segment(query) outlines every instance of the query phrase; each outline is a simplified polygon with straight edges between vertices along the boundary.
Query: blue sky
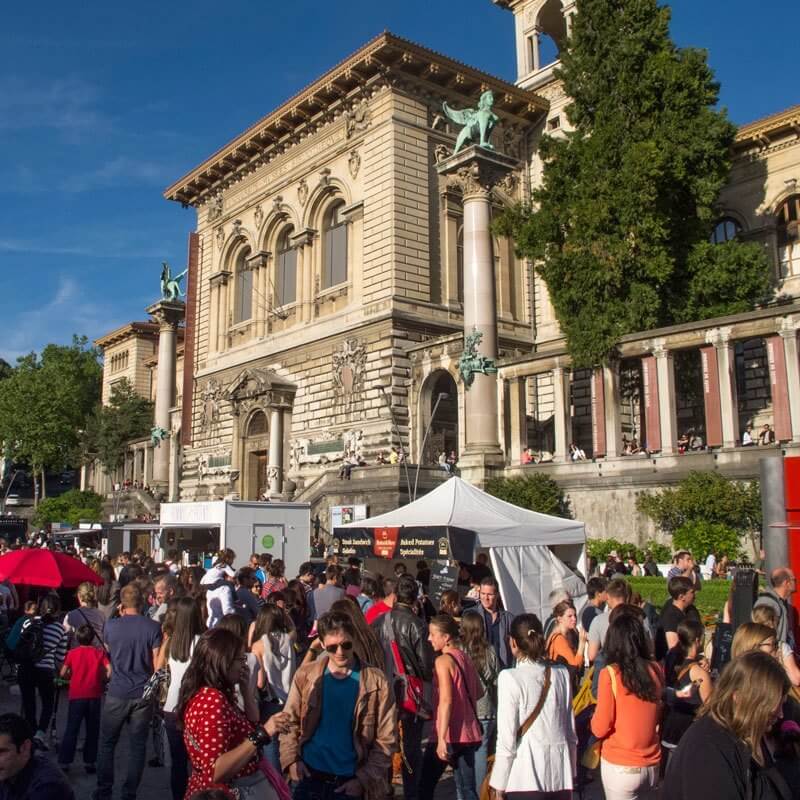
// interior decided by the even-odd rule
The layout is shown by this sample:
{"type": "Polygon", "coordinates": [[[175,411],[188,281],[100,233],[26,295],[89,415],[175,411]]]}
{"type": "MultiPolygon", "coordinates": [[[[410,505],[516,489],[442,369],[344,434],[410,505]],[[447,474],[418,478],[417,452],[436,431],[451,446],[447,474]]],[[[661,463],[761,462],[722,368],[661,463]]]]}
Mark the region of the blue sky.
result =
{"type": "MultiPolygon", "coordinates": [[[[486,0],[410,0],[402,2],[355,0],[274,2],[143,0],[136,3],[43,1],[7,4],[0,33],[0,357],[10,359],[50,342],[68,343],[73,332],[94,338],[129,320],[146,318],[142,309],[156,298],[161,260],[182,268],[194,213],[162,198],[163,189],[242,130],[385,28],[509,80],[515,77],[512,15],[486,0]]],[[[768,13],[759,13],[745,0],[674,0],[672,33],[679,44],[706,47],[722,88],[722,100],[735,123],[747,122],[800,102],[794,59],[778,22],[797,18],[796,0],[771,0],[768,13]]]]}

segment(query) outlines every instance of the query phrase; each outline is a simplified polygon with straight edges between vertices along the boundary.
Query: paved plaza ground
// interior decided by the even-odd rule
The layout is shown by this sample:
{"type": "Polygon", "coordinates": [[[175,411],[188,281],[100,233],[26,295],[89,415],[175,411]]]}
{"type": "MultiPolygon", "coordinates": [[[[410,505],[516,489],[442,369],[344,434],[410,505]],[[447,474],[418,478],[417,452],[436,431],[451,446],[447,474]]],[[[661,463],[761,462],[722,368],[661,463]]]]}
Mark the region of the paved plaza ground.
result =
{"type": "MultiPolygon", "coordinates": [[[[169,777],[169,766],[155,767],[146,766],[138,795],[143,800],[170,800],[169,777]]],[[[96,781],[94,776],[87,775],[84,770],[78,753],[76,760],[69,773],[69,777],[76,794],[76,800],[91,800],[96,781]]],[[[10,685],[5,682],[0,682],[0,713],[12,711],[18,713],[20,709],[20,697],[16,685],[10,685]]],[[[115,800],[119,795],[127,761],[127,736],[124,732],[117,749],[116,758],[116,773],[115,800]]],[[[455,800],[455,788],[451,775],[447,776],[441,780],[436,793],[435,800],[455,800]]],[[[59,702],[57,724],[57,731],[59,735],[63,732],[66,722],[67,704],[65,695],[59,702]]],[[[600,786],[593,784],[584,792],[583,800],[602,800],[603,796],[600,786]]],[[[152,736],[148,744],[148,761],[154,756],[152,736]]],[[[395,789],[395,798],[402,798],[402,789],[398,785],[395,789]]],[[[55,760],[55,747],[51,746],[49,755],[55,760]]]]}

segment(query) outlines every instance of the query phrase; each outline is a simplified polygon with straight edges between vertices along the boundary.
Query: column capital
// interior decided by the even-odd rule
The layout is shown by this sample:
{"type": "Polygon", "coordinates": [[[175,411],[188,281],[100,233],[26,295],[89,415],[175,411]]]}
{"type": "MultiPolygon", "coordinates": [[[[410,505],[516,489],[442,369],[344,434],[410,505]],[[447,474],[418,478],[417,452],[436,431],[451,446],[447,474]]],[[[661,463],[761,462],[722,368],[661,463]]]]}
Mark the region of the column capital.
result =
{"type": "Polygon", "coordinates": [[[800,328],[800,319],[791,315],[781,319],[779,328],[777,332],[784,340],[790,340],[795,339],[800,328]]]}
{"type": "Polygon", "coordinates": [[[707,344],[711,344],[718,349],[724,348],[729,346],[732,332],[732,327],[728,326],[723,326],[725,327],[713,328],[707,331],[705,339],[707,344]]]}
{"type": "Polygon", "coordinates": [[[650,342],[650,350],[653,356],[658,359],[662,359],[672,355],[672,351],[667,348],[665,339],[655,339],[650,342]]]}
{"type": "Polygon", "coordinates": [[[476,145],[472,145],[458,153],[447,157],[436,165],[437,172],[446,178],[449,186],[462,190],[464,201],[471,199],[489,200],[493,189],[506,179],[518,166],[518,161],[508,156],[476,145]]]}
{"type": "Polygon", "coordinates": [[[147,308],[146,312],[153,317],[160,326],[160,330],[175,330],[178,326],[185,316],[185,304],[181,301],[172,301],[162,300],[147,308]]]}

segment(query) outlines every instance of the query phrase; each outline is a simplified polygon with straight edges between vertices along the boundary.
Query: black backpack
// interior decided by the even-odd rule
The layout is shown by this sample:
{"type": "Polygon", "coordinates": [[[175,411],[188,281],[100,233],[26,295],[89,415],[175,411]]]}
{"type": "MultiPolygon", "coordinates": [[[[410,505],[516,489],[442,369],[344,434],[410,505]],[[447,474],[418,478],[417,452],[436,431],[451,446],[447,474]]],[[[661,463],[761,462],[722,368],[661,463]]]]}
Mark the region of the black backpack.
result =
{"type": "Polygon", "coordinates": [[[45,655],[44,634],[44,627],[41,620],[33,619],[24,621],[17,641],[10,654],[13,660],[20,664],[35,664],[45,655]]]}

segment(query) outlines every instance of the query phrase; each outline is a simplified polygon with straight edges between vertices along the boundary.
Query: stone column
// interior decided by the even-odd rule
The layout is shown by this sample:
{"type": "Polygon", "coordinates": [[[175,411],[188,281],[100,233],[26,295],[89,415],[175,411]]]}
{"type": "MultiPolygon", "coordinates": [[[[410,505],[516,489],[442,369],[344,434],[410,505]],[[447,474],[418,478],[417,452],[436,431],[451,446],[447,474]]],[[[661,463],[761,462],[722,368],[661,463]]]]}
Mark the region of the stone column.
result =
{"type": "Polygon", "coordinates": [[[213,275],[209,281],[211,289],[210,338],[209,347],[212,352],[220,352],[224,350],[225,335],[227,327],[227,283],[232,273],[227,271],[220,271],[213,275]]]}
{"type": "Polygon", "coordinates": [[[152,447],[148,444],[146,444],[144,452],[143,477],[143,483],[146,485],[151,485],[152,481],[152,472],[151,463],[152,447]]]}
{"type": "Polygon", "coordinates": [[[132,481],[137,482],[141,479],[139,468],[140,460],[139,456],[140,452],[140,448],[138,445],[133,448],[133,450],[132,481]]]}
{"type": "Polygon", "coordinates": [[[310,321],[313,317],[313,301],[314,297],[313,274],[313,256],[312,243],[315,233],[314,229],[306,228],[291,237],[291,244],[295,247],[297,255],[296,260],[296,279],[297,321],[310,321]]]}
{"type": "Polygon", "coordinates": [[[282,491],[283,479],[283,409],[276,407],[271,408],[269,435],[268,472],[269,486],[269,496],[272,498],[280,495],[282,491]]]}
{"type": "Polygon", "coordinates": [[[554,401],[554,445],[555,449],[553,455],[554,461],[569,462],[568,452],[571,435],[569,423],[569,387],[570,375],[568,371],[562,367],[558,366],[553,369],[554,401]]]}
{"type": "Polygon", "coordinates": [[[737,391],[734,373],[735,362],[734,345],[730,340],[730,328],[720,328],[710,331],[707,335],[707,341],[713,344],[716,352],[720,397],[720,405],[722,428],[723,447],[728,448],[736,447],[739,441],[739,428],[737,391]]]}
{"type": "MultiPolygon", "coordinates": [[[[474,145],[458,153],[445,159],[436,166],[439,174],[447,177],[449,183],[461,189],[463,195],[464,231],[464,337],[476,331],[482,334],[476,354],[494,362],[497,357],[497,310],[490,224],[491,190],[517,166],[516,160],[474,145]]],[[[498,395],[496,374],[477,373],[471,386],[465,388],[466,420],[466,445],[462,460],[463,466],[478,469],[472,476],[477,483],[483,482],[485,465],[502,463],[502,452],[498,438],[498,395]]]]}
{"type": "Polygon", "coordinates": [[[255,336],[265,336],[268,309],[270,305],[270,298],[267,291],[267,274],[269,254],[267,251],[260,251],[247,258],[248,267],[253,271],[252,314],[255,336]]]}
{"type": "Polygon", "coordinates": [[[780,332],[783,341],[788,391],[788,399],[792,432],[792,441],[800,444],[800,354],[798,350],[798,333],[791,318],[785,318],[780,332]]]}
{"type": "Polygon", "coordinates": [[[296,321],[301,322],[306,321],[307,310],[309,305],[306,299],[307,290],[304,260],[306,248],[301,243],[296,248],[296,303],[295,307],[296,321]]]}
{"type": "Polygon", "coordinates": [[[525,378],[513,378],[508,382],[510,443],[509,460],[512,465],[517,465],[521,463],[523,451],[527,448],[526,389],[525,378]]]}
{"type": "Polygon", "coordinates": [[[622,432],[621,427],[619,380],[619,363],[617,362],[603,368],[602,372],[604,386],[605,408],[606,458],[616,458],[620,453],[622,432]]]}
{"type": "MultiPolygon", "coordinates": [[[[176,389],[176,347],[178,326],[185,314],[185,306],[183,302],[162,300],[147,309],[148,313],[159,323],[159,334],[157,380],[154,421],[154,426],[169,431],[171,427],[170,410],[175,403],[176,389]]],[[[169,482],[169,441],[163,440],[159,446],[155,448],[153,470],[153,484],[165,489],[169,482]]]]}
{"type": "Polygon", "coordinates": [[[661,453],[665,455],[671,455],[675,453],[677,448],[677,417],[675,391],[674,362],[672,353],[666,349],[662,343],[656,343],[653,349],[653,354],[656,360],[656,366],[659,412],[659,421],[661,437],[661,453]]]}

